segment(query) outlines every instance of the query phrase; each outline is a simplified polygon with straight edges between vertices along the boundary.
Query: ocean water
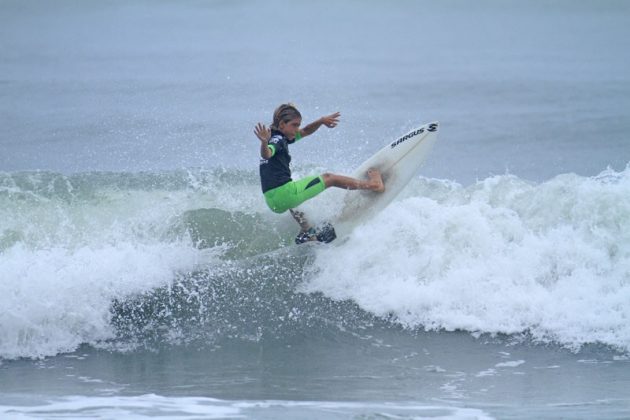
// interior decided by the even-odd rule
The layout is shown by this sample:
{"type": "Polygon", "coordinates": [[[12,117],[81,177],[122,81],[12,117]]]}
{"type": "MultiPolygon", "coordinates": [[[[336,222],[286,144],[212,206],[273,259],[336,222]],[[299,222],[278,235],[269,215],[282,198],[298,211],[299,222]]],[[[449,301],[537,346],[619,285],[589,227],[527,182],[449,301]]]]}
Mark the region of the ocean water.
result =
{"type": "MultiPolygon", "coordinates": [[[[629,418],[630,408],[630,4],[623,1],[450,1],[344,2],[320,1],[48,2],[0,1],[0,418],[127,418],[378,419],[629,418]],[[252,133],[256,121],[268,123],[275,105],[296,102],[307,122],[339,109],[342,123],[332,131],[325,128],[291,148],[295,177],[323,171],[350,172],[382,145],[417,125],[440,120],[439,140],[420,173],[388,208],[332,244],[292,245],[297,226],[289,216],[271,213],[261,197],[258,175],[258,141],[252,133]]],[[[327,191],[303,207],[314,218],[334,212],[341,192],[327,191]]]]}

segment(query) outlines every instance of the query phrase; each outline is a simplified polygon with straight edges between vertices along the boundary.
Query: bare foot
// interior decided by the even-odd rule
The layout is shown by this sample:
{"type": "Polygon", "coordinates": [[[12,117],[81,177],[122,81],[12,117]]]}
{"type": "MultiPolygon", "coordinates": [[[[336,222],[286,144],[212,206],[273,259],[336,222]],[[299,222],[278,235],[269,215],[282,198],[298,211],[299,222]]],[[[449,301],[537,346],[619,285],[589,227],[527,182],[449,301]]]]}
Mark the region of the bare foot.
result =
{"type": "Polygon", "coordinates": [[[370,168],[367,172],[368,178],[369,178],[370,190],[377,192],[383,192],[385,189],[380,172],[380,171],[374,168],[370,168]]]}

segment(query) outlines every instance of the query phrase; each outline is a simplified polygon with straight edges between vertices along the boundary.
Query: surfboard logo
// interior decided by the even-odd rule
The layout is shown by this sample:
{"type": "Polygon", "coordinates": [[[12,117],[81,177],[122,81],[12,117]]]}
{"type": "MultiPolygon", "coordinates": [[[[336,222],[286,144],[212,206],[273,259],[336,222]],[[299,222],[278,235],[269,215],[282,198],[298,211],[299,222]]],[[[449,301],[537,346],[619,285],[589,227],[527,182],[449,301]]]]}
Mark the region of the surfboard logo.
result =
{"type": "MultiPolygon", "coordinates": [[[[400,144],[413,137],[419,134],[425,133],[425,128],[423,127],[419,129],[414,131],[407,134],[395,141],[391,143],[391,148],[394,148],[400,144]]],[[[426,131],[431,132],[437,131],[438,124],[434,123],[428,125],[426,129],[426,131]]]]}

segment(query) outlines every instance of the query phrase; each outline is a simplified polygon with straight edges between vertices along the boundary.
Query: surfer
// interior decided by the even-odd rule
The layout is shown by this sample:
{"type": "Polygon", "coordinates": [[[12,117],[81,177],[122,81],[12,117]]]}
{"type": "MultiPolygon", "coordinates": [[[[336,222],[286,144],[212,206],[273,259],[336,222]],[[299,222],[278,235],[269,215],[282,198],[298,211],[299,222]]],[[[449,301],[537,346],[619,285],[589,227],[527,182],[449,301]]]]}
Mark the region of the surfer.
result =
{"type": "Polygon", "coordinates": [[[315,132],[323,125],[331,129],[338,125],[340,112],[325,116],[301,128],[302,116],[296,107],[292,104],[282,104],[274,111],[272,124],[269,129],[262,123],[257,124],[254,131],[261,143],[260,152],[260,174],[262,190],[267,204],[271,210],[277,213],[282,213],[288,210],[300,226],[301,230],[295,242],[301,243],[310,240],[319,240],[314,229],[309,223],[301,211],[296,210],[297,206],[319,194],[327,188],[332,186],[352,190],[371,190],[377,192],[384,192],[384,186],[380,172],[374,168],[367,171],[368,180],[361,180],[341,175],[326,173],[306,177],[296,181],[292,181],[290,167],[291,156],[289,154],[288,146],[315,132]]]}

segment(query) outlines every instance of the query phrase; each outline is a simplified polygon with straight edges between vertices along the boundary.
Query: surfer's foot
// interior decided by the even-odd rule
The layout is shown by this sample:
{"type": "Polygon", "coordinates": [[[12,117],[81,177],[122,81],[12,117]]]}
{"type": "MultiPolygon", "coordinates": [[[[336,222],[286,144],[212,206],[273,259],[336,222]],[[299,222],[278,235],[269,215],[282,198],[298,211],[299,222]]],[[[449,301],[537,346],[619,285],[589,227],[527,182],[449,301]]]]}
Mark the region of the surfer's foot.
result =
{"type": "Polygon", "coordinates": [[[295,239],[295,244],[300,244],[312,241],[317,241],[317,233],[315,229],[311,227],[307,230],[303,230],[299,232],[295,239]]]}
{"type": "Polygon", "coordinates": [[[383,181],[381,176],[380,171],[374,168],[370,168],[367,173],[369,180],[369,189],[376,192],[383,192],[385,189],[383,181]]]}
{"type": "Polygon", "coordinates": [[[307,231],[302,231],[296,236],[295,241],[296,244],[301,244],[313,241],[328,243],[337,238],[336,233],[334,227],[330,223],[326,222],[316,228],[311,228],[307,231]]]}

